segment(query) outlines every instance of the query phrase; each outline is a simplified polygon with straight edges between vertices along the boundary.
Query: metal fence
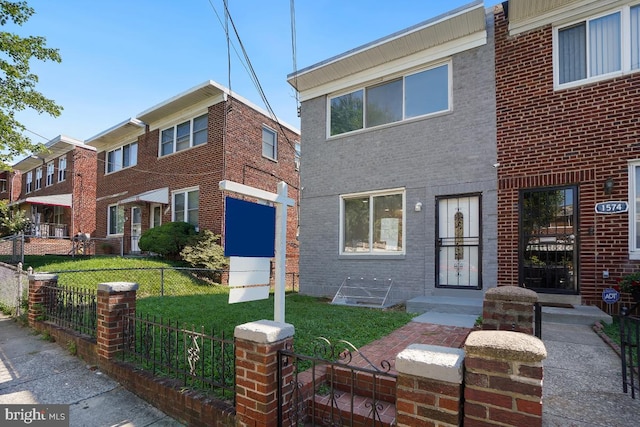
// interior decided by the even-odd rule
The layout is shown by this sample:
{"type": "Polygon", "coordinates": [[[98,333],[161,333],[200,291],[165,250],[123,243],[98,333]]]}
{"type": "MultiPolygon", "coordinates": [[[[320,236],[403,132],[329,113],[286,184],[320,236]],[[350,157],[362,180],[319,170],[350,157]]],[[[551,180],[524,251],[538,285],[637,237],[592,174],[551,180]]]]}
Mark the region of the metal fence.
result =
{"type": "Polygon", "coordinates": [[[52,322],[58,326],[88,335],[95,338],[97,334],[97,308],[96,291],[78,288],[63,286],[43,286],[44,302],[41,313],[46,321],[52,322]]]}
{"type": "Polygon", "coordinates": [[[43,237],[35,235],[23,234],[17,234],[0,239],[0,262],[15,264],[19,262],[24,262],[24,255],[64,255],[73,256],[114,255],[124,256],[124,245],[122,237],[114,238],[95,238],[79,239],[77,235],[71,238],[67,237],[43,237]]]}
{"type": "MultiPolygon", "coordinates": [[[[635,315],[631,315],[631,311],[627,307],[623,307],[619,318],[620,320],[621,361],[622,367],[623,391],[625,393],[630,392],[632,398],[636,399],[636,393],[640,392],[640,380],[638,377],[640,373],[640,316],[635,315]]],[[[635,307],[639,307],[637,303],[635,307]]]]}
{"type": "Polygon", "coordinates": [[[215,337],[213,331],[209,334],[205,333],[204,326],[199,333],[192,326],[191,330],[180,327],[178,323],[166,322],[155,317],[137,315],[133,316],[125,316],[123,335],[124,339],[123,360],[131,362],[150,372],[154,375],[179,379],[187,387],[192,387],[199,390],[212,391],[216,396],[235,402],[235,348],[233,339],[226,339],[223,332],[222,337],[215,337]]]}

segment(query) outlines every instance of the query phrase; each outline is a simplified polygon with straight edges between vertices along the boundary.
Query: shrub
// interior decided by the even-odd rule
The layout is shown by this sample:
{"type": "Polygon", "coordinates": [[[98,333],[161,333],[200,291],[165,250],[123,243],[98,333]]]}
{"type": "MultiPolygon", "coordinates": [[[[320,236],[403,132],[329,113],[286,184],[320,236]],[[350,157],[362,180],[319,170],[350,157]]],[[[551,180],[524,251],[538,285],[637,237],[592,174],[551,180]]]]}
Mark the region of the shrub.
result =
{"type": "Polygon", "coordinates": [[[141,250],[155,253],[164,257],[172,259],[176,259],[185,246],[193,239],[196,234],[194,226],[185,222],[169,222],[162,225],[145,231],[141,236],[138,243],[141,250]]]}
{"type": "Polygon", "coordinates": [[[187,245],[180,253],[182,259],[192,266],[199,268],[204,268],[218,270],[222,269],[229,263],[224,256],[224,250],[218,243],[220,236],[215,234],[209,230],[203,230],[193,239],[191,244],[187,245]]]}

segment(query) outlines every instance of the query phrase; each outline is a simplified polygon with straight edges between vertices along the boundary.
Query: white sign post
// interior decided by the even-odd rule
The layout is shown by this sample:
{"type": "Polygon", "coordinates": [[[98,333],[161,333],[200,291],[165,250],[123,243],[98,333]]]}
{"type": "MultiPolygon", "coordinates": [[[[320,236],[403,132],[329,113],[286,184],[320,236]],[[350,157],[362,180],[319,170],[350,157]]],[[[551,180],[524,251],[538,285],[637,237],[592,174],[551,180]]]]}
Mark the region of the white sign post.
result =
{"type": "Polygon", "coordinates": [[[275,220],[275,284],[274,307],[274,321],[284,323],[285,321],[285,278],[286,248],[287,214],[287,207],[296,205],[294,200],[288,197],[288,185],[284,182],[278,183],[278,193],[276,194],[231,181],[223,180],[218,184],[221,190],[243,195],[274,203],[276,211],[275,220]]]}

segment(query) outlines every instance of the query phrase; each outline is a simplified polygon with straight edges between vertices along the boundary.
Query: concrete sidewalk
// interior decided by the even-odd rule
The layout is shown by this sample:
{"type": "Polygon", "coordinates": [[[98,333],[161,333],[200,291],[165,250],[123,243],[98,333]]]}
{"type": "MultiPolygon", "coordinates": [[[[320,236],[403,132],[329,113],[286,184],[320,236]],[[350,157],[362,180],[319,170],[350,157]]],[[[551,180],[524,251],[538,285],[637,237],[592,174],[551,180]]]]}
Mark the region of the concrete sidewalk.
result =
{"type": "Polygon", "coordinates": [[[613,427],[630,427],[640,425],[640,395],[634,401],[629,394],[622,393],[621,361],[618,356],[593,330],[590,326],[584,325],[542,322],[542,338],[549,356],[544,362],[543,397],[543,426],[582,427],[592,426],[613,427]]]}
{"type": "Polygon", "coordinates": [[[99,371],[90,369],[78,358],[69,354],[66,350],[55,343],[44,341],[41,335],[35,335],[31,329],[20,326],[10,318],[0,314],[0,404],[70,404],[69,412],[70,426],[74,427],[121,426],[182,426],[178,422],[123,388],[116,382],[99,371]]]}

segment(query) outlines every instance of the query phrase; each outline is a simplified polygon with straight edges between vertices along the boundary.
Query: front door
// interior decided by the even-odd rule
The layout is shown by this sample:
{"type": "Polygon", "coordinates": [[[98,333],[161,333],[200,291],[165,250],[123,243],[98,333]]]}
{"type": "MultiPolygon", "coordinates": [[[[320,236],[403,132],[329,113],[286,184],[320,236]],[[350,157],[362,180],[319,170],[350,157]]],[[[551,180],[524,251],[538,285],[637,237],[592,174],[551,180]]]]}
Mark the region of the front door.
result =
{"type": "Polygon", "coordinates": [[[131,212],[131,253],[137,253],[141,251],[138,244],[141,233],[141,211],[140,207],[132,207],[131,212]]]}
{"type": "Polygon", "coordinates": [[[520,194],[520,221],[519,270],[520,284],[539,292],[576,294],[577,290],[576,280],[578,245],[576,228],[577,218],[577,187],[565,187],[523,190],[520,194]]]}
{"type": "Polygon", "coordinates": [[[442,197],[437,200],[438,209],[437,228],[438,233],[437,240],[438,249],[437,274],[437,287],[461,288],[466,289],[481,289],[481,252],[480,195],[468,195],[466,196],[442,197]]]}

